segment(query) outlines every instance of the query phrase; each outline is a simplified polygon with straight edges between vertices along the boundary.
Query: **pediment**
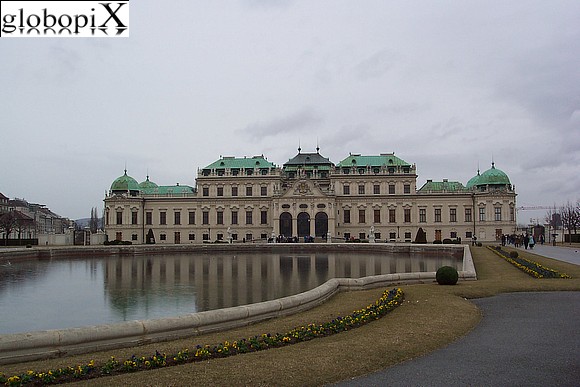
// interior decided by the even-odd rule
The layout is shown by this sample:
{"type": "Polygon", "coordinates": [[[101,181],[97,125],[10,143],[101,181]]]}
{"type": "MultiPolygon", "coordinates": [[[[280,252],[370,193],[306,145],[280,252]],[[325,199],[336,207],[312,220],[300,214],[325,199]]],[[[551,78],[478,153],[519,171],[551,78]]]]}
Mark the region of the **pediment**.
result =
{"type": "Polygon", "coordinates": [[[323,197],[328,196],[319,189],[311,180],[305,179],[300,179],[293,183],[281,197],[283,198],[298,197],[323,197]]]}

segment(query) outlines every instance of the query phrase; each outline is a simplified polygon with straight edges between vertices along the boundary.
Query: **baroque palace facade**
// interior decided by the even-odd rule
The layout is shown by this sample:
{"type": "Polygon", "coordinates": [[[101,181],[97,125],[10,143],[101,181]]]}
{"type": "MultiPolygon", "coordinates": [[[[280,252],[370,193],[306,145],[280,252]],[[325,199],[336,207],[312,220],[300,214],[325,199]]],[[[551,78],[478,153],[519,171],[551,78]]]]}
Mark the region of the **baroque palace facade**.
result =
{"type": "Polygon", "coordinates": [[[494,166],[469,180],[465,186],[460,182],[446,180],[437,182],[429,180],[417,190],[416,165],[408,163],[391,153],[369,156],[351,154],[337,164],[322,156],[317,148],[315,153],[303,153],[299,147],[298,154],[280,167],[261,156],[244,158],[224,157],[199,170],[195,187],[185,185],[161,186],[147,179],[140,183],[126,173],[113,182],[105,198],[105,227],[108,240],[130,241],[134,244],[154,243],[169,244],[184,244],[217,241],[244,242],[272,239],[285,241],[291,238],[315,237],[315,241],[327,240],[370,239],[383,242],[413,242],[420,227],[426,232],[427,241],[450,239],[493,241],[516,231],[516,192],[507,175],[494,166]]]}

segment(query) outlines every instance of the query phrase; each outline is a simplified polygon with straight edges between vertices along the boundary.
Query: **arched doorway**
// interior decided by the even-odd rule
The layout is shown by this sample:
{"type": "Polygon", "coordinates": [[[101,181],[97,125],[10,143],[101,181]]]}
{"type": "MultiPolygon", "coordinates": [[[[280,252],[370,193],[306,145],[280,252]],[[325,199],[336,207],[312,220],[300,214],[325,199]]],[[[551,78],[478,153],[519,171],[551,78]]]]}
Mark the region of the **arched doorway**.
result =
{"type": "Polygon", "coordinates": [[[299,212],[297,219],[298,237],[302,237],[311,235],[310,234],[310,216],[309,214],[305,212],[301,212],[300,214],[299,212]]]}
{"type": "Polygon", "coordinates": [[[328,230],[328,215],[324,212],[318,212],[315,217],[315,236],[317,237],[321,237],[325,238],[327,234],[328,230]]]}
{"type": "Polygon", "coordinates": [[[291,214],[287,212],[283,212],[280,216],[280,234],[286,237],[292,237],[293,232],[292,227],[292,218],[291,214]]]}

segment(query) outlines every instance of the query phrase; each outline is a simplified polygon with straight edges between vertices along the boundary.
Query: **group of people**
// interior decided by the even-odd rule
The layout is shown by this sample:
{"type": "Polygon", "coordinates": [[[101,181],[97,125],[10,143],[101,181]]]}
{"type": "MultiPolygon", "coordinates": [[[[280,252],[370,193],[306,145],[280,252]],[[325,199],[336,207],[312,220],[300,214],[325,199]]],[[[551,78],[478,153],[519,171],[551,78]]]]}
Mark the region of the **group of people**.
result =
{"type": "MultiPolygon", "coordinates": [[[[503,247],[507,244],[512,244],[516,247],[520,247],[523,245],[525,249],[533,249],[536,243],[536,241],[533,235],[527,233],[519,235],[514,234],[510,235],[505,235],[505,234],[501,236],[501,243],[503,247]]],[[[538,239],[540,244],[544,245],[544,238],[541,234],[538,239]]]]}

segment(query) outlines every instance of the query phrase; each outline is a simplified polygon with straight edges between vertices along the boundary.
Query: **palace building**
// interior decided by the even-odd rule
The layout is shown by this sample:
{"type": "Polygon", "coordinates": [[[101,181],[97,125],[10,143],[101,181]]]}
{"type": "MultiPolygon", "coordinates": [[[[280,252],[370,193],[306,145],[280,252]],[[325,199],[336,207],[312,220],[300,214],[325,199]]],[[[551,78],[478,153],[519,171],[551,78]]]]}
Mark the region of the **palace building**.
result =
{"type": "Polygon", "coordinates": [[[491,168],[469,180],[466,185],[456,181],[428,181],[418,189],[416,167],[391,153],[376,155],[351,154],[336,164],[321,155],[318,147],[315,153],[304,153],[298,147],[298,154],[279,167],[262,156],[246,157],[223,157],[199,170],[195,186],[180,185],[166,186],[158,185],[148,178],[140,183],[126,173],[114,180],[104,200],[105,227],[108,240],[130,241],[134,244],[154,243],[161,244],[184,244],[220,241],[229,242],[247,242],[261,240],[286,241],[292,238],[303,241],[305,236],[316,241],[373,240],[377,242],[413,242],[420,227],[425,232],[428,242],[447,239],[470,241],[474,235],[478,241],[492,241],[515,231],[516,192],[507,175],[492,163],[491,168]]]}

